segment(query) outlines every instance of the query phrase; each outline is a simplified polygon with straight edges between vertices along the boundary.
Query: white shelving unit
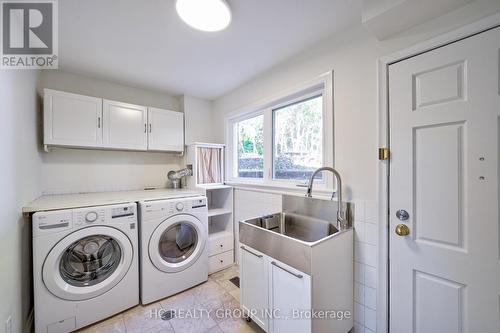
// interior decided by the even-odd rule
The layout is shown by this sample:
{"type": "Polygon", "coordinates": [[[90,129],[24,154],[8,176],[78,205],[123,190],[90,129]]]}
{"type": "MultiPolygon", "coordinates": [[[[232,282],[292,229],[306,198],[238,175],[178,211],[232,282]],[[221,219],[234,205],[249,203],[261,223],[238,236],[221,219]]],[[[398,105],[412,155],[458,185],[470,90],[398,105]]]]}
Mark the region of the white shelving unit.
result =
{"type": "Polygon", "coordinates": [[[233,188],[224,184],[224,155],[225,145],[221,144],[203,143],[195,143],[188,146],[187,153],[187,165],[193,169],[193,177],[188,177],[188,186],[203,189],[208,200],[209,240],[209,274],[219,271],[230,266],[234,263],[234,227],[233,204],[233,188]]]}
{"type": "Polygon", "coordinates": [[[213,273],[228,267],[234,263],[234,241],[233,218],[233,188],[225,185],[218,185],[216,186],[198,186],[204,189],[208,200],[209,232],[209,274],[213,273]]]}

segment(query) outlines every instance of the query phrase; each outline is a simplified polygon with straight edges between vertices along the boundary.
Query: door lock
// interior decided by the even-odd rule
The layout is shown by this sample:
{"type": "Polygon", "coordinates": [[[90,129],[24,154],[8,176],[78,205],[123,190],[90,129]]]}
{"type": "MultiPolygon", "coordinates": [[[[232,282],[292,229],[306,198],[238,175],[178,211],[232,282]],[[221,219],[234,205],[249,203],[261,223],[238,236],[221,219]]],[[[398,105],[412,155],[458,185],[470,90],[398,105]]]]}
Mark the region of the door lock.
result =
{"type": "Polygon", "coordinates": [[[409,219],[409,213],[405,210],[401,209],[396,212],[396,217],[401,221],[405,221],[409,219]]]}

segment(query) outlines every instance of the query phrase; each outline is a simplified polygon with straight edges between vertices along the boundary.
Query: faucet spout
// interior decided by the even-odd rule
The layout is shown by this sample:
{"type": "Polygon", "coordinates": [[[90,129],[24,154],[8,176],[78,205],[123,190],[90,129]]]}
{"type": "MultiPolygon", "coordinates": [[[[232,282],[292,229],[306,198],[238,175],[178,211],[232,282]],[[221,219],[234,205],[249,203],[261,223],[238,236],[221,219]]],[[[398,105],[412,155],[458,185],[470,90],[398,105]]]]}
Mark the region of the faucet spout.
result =
{"type": "MultiPolygon", "coordinates": [[[[319,172],[326,171],[330,171],[335,176],[337,184],[337,196],[338,200],[337,219],[337,223],[339,230],[346,229],[346,222],[344,216],[343,210],[342,191],[342,183],[340,174],[334,169],[330,167],[321,167],[314,171],[309,180],[306,196],[308,197],[312,197],[312,191],[313,187],[314,179],[319,172]]],[[[333,192],[331,198],[332,200],[336,192],[333,192]]]]}

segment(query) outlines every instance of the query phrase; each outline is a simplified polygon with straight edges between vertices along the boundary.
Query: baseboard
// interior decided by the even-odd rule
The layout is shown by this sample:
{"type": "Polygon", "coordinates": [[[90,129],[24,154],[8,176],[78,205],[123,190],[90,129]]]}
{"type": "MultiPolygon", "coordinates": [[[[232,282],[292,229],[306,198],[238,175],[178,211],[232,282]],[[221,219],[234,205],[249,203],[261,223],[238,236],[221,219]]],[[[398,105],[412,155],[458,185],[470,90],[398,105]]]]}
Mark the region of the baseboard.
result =
{"type": "Polygon", "coordinates": [[[29,333],[33,332],[34,314],[34,309],[31,309],[31,310],[26,321],[25,322],[22,332],[25,333],[29,333]]]}

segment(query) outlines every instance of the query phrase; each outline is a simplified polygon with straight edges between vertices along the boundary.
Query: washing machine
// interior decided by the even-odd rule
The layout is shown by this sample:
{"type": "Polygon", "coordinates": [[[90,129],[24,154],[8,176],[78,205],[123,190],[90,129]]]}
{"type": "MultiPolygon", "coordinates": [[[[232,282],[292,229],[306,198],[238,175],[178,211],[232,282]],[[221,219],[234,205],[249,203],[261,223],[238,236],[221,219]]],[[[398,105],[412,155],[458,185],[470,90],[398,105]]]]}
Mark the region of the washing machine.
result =
{"type": "Polygon", "coordinates": [[[143,202],[139,203],[140,220],[140,295],[142,304],[147,304],[180,292],[208,280],[208,220],[207,199],[203,196],[187,198],[179,198],[166,200],[143,202]]]}
{"type": "Polygon", "coordinates": [[[35,333],[70,332],[118,313],[139,303],[139,289],[137,205],[133,203],[34,213],[33,218],[33,260],[35,333]]]}

